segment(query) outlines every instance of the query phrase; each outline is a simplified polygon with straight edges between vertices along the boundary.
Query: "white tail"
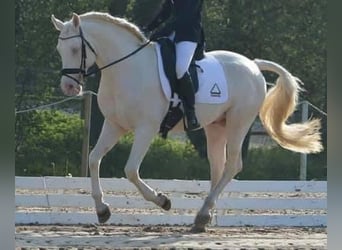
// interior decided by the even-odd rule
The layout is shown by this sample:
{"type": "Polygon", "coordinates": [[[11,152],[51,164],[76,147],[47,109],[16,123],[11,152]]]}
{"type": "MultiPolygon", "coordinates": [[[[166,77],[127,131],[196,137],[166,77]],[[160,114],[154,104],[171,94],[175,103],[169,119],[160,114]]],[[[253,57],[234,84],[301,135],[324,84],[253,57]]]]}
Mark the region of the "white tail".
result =
{"type": "Polygon", "coordinates": [[[279,77],[276,82],[276,85],[271,88],[267,93],[259,114],[261,120],[265,128],[272,138],[285,148],[296,152],[307,153],[316,153],[322,151],[323,147],[321,143],[320,129],[321,125],[319,119],[312,119],[302,123],[287,124],[286,122],[289,117],[294,111],[298,102],[298,95],[301,89],[299,83],[299,79],[293,76],[283,67],[273,62],[259,59],[255,59],[254,61],[261,70],[277,73],[279,77]]]}

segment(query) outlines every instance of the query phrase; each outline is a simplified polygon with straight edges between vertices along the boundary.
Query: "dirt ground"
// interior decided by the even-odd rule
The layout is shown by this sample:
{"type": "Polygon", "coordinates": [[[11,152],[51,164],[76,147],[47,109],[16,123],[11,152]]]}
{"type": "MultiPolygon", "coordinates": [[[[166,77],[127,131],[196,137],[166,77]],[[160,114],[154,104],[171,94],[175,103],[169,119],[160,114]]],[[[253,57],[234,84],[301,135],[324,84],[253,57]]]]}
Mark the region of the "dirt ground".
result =
{"type": "Polygon", "coordinates": [[[207,232],[199,234],[193,234],[189,232],[190,227],[168,226],[133,226],[97,225],[94,224],[90,225],[76,225],[72,226],[60,225],[16,225],[16,250],[51,250],[73,249],[82,250],[131,249],[224,249],[316,249],[327,249],[327,232],[326,228],[307,228],[281,228],[249,227],[209,227],[207,232]]]}

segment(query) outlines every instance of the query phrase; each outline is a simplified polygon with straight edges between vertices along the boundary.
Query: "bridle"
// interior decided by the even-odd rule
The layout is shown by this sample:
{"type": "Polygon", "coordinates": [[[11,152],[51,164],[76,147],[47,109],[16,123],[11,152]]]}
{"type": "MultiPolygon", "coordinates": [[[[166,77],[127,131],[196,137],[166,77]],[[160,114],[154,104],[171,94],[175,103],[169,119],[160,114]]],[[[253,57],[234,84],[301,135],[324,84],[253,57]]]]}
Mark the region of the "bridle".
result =
{"type": "Polygon", "coordinates": [[[89,76],[88,75],[86,71],[86,57],[87,59],[86,50],[86,44],[92,52],[96,55],[96,53],[94,49],[90,44],[85,38],[82,30],[80,26],[79,28],[79,33],[80,34],[67,37],[59,37],[58,39],[62,40],[66,40],[75,38],[80,37],[81,39],[81,60],[80,67],[78,68],[64,68],[61,70],[61,74],[75,81],[78,85],[83,85],[83,78],[87,76],[89,76]],[[77,79],[69,74],[79,74],[79,79],[77,79]]]}
{"type": "Polygon", "coordinates": [[[58,39],[62,40],[66,40],[80,37],[81,39],[81,58],[80,67],[78,68],[64,68],[61,70],[61,74],[73,80],[78,84],[83,86],[83,82],[84,78],[89,76],[111,66],[120,62],[126,59],[135,54],[148,45],[151,41],[152,40],[149,40],[133,51],[127,55],[104,66],[99,68],[95,68],[87,73],[86,60],[87,56],[86,51],[86,45],[95,55],[96,56],[97,55],[94,48],[91,45],[86,39],[83,34],[82,28],[80,26],[79,28],[79,33],[80,34],[67,37],[58,37],[58,39]],[[70,75],[71,74],[79,74],[79,75],[78,79],[70,75]]]}

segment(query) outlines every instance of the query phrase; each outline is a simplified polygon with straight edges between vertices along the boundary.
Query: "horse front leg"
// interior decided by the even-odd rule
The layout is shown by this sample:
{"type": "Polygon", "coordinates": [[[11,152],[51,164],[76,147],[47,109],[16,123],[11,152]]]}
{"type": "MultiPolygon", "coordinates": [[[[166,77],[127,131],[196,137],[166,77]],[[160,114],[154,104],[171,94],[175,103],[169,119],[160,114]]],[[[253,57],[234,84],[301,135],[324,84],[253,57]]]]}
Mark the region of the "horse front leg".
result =
{"type": "Polygon", "coordinates": [[[153,128],[150,123],[145,126],[140,127],[135,130],[134,140],[130,154],[124,170],[126,175],[127,179],[134,184],[143,196],[147,201],[151,201],[163,209],[168,210],[171,208],[171,203],[169,199],[165,195],[158,193],[152,188],[145,183],[139,176],[139,169],[143,159],[148,150],[153,138],[158,132],[158,128],[153,128]]]}
{"type": "Polygon", "coordinates": [[[96,211],[98,218],[99,223],[105,223],[109,219],[111,215],[110,210],[108,204],[104,202],[103,197],[103,192],[100,183],[99,174],[100,164],[102,159],[107,152],[118,142],[119,138],[123,135],[125,131],[120,127],[114,124],[109,124],[106,119],[103,124],[102,130],[97,142],[94,148],[91,152],[89,156],[89,167],[90,171],[92,192],[92,196],[95,202],[96,211]]]}

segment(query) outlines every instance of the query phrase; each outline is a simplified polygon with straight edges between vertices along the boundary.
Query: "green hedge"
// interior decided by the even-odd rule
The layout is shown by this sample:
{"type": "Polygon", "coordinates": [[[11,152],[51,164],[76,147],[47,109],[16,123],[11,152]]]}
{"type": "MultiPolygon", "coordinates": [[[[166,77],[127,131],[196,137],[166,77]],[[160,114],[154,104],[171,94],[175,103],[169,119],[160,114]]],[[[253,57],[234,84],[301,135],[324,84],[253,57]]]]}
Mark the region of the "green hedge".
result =
{"type": "MultiPolygon", "coordinates": [[[[21,130],[23,138],[16,137],[16,175],[57,175],[62,176],[70,173],[74,176],[80,176],[82,137],[83,122],[78,115],[72,115],[58,111],[38,111],[16,117],[19,122],[16,127],[17,131],[21,130]]],[[[169,139],[165,140],[157,136],[153,141],[140,167],[140,174],[142,178],[168,179],[210,179],[209,165],[206,158],[200,157],[192,144],[188,140],[184,141],[169,139]]],[[[245,160],[243,170],[236,178],[241,179],[268,180],[275,179],[280,180],[298,179],[299,174],[300,154],[291,152],[278,147],[272,148],[254,148],[249,150],[248,156],[245,160]]],[[[101,177],[125,177],[124,168],[130,152],[133,139],[133,135],[129,134],[121,138],[116,146],[103,158],[100,171],[101,177]]],[[[320,155],[308,155],[308,179],[326,179],[326,157],[325,152],[320,155]]]]}
{"type": "MultiPolygon", "coordinates": [[[[181,142],[183,141],[169,139],[165,140],[157,136],[153,141],[140,167],[140,174],[142,178],[174,179],[209,179],[209,167],[207,160],[199,157],[199,156],[193,145],[188,142],[181,142]]],[[[113,150],[105,156],[101,164],[100,174],[104,177],[124,177],[124,167],[128,158],[134,135],[130,134],[121,139],[119,143],[115,146],[113,150]]]]}
{"type": "MultiPolygon", "coordinates": [[[[209,165],[207,160],[200,157],[197,152],[189,141],[183,142],[173,139],[164,140],[158,137],[154,140],[140,168],[140,173],[142,178],[168,179],[210,179],[210,174],[209,165]]],[[[237,179],[264,180],[298,180],[299,176],[300,162],[300,154],[291,152],[280,147],[274,147],[272,148],[254,148],[249,150],[248,156],[244,163],[243,171],[236,176],[237,179]]],[[[125,177],[123,169],[128,157],[133,139],[131,134],[124,137],[107,156],[103,159],[100,172],[102,177],[125,177]]],[[[307,177],[309,180],[314,179],[326,180],[326,169],[325,162],[323,153],[319,155],[308,155],[308,162],[307,177]]]]}
{"type": "MultiPolygon", "coordinates": [[[[259,148],[249,149],[248,156],[244,163],[244,170],[235,178],[240,179],[273,180],[299,180],[300,164],[300,154],[286,150],[278,146],[279,147],[267,148],[259,148]]],[[[307,166],[307,179],[309,180],[313,179],[326,180],[327,175],[325,162],[325,152],[318,155],[308,155],[307,166]]]]}
{"type": "Polygon", "coordinates": [[[79,116],[59,111],[51,110],[37,111],[17,115],[16,138],[15,175],[27,175],[31,176],[50,175],[66,175],[70,173],[74,176],[79,175],[79,168],[81,161],[82,135],[83,123],[79,116]]]}

